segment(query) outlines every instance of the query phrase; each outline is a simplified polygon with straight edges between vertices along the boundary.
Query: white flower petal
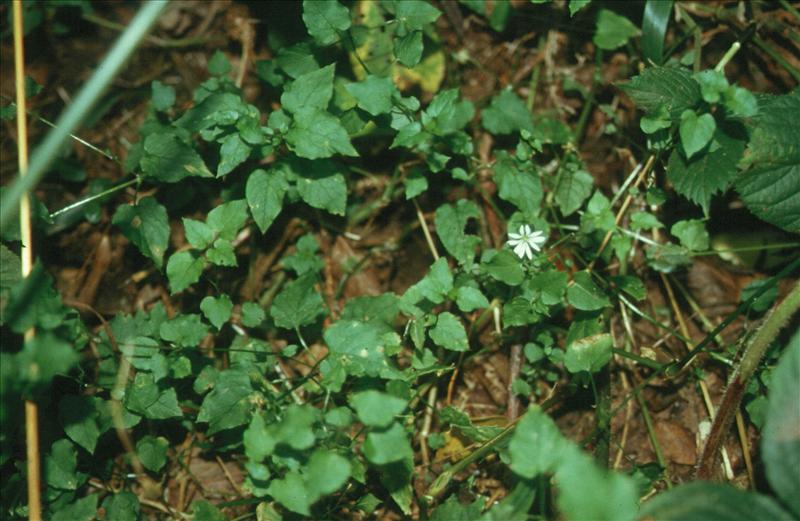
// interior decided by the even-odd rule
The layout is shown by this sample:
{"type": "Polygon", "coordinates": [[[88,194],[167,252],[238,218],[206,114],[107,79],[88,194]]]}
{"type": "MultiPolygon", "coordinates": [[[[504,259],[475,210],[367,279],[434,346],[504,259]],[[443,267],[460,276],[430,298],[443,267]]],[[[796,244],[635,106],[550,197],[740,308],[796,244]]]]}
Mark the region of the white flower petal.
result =
{"type": "Polygon", "coordinates": [[[520,233],[524,234],[526,236],[531,236],[529,235],[533,232],[532,231],[529,225],[525,224],[520,227],[520,233]]]}
{"type": "Polygon", "coordinates": [[[514,247],[514,253],[523,260],[529,253],[530,248],[527,243],[523,242],[514,247]]]}

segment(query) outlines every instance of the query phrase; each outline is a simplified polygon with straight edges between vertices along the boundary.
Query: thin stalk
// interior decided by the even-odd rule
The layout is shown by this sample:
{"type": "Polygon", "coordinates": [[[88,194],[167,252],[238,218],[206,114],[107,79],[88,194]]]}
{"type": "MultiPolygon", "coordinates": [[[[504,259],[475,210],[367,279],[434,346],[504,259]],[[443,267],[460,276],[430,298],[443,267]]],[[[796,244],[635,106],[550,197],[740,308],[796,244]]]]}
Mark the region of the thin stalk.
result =
{"type": "Polygon", "coordinates": [[[123,182],[107,189],[102,192],[87,197],[64,207],[52,213],[49,217],[51,220],[59,217],[85,205],[106,197],[116,192],[137,184],[140,180],[138,176],[136,178],[123,182]]]}
{"type": "MultiPolygon", "coordinates": [[[[18,163],[21,178],[28,175],[28,151],[25,89],[24,74],[24,54],[22,4],[20,0],[14,0],[13,5],[14,62],[17,118],[18,150],[18,163]]],[[[38,416],[38,406],[34,400],[26,400],[24,410],[25,410],[27,473],[28,517],[31,521],[41,521],[41,485],[38,416]]],[[[21,255],[21,274],[24,279],[32,270],[33,264],[30,204],[28,193],[24,191],[20,194],[19,217],[22,246],[21,255]]],[[[35,330],[31,327],[24,332],[25,343],[32,341],[35,336],[35,330]]]]}
{"type": "Polygon", "coordinates": [[[8,190],[0,199],[0,226],[7,225],[12,217],[23,194],[32,190],[39,182],[58,154],[63,144],[85,118],[145,35],[167,5],[166,0],[154,0],[145,3],[88,82],[84,86],[71,104],[57,121],[54,129],[50,131],[40,146],[34,151],[25,177],[18,177],[10,186],[8,190]]]}
{"type": "MultiPolygon", "coordinates": [[[[108,152],[103,150],[74,134],[69,134],[69,137],[110,160],[114,161],[119,163],[119,159],[108,152]]],[[[56,128],[56,124],[43,117],[36,114],[32,114],[30,110],[26,110],[27,114],[34,117],[41,122],[52,128],[56,128]]],[[[12,102],[9,104],[12,105],[16,108],[16,103],[12,102]]],[[[4,94],[0,97],[7,98],[4,94]]]]}

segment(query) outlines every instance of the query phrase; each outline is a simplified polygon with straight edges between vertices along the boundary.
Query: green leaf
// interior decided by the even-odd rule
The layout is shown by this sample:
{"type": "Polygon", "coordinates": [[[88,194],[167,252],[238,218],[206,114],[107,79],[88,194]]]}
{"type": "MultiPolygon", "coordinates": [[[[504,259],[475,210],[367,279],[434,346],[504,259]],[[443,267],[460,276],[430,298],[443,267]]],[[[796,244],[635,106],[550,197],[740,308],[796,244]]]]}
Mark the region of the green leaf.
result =
{"type": "Polygon", "coordinates": [[[655,521],[671,521],[677,519],[689,521],[746,521],[759,520],[788,521],[795,518],[782,509],[775,500],[765,495],[742,491],[728,485],[698,481],[682,485],[657,495],[643,505],[639,513],[640,519],[651,519],[655,521]]]}
{"type": "Polygon", "coordinates": [[[709,235],[702,220],[683,220],[675,223],[670,230],[671,234],[678,238],[683,246],[692,251],[705,251],[709,249],[710,241],[709,235]]]}
{"type": "Polygon", "coordinates": [[[129,491],[120,491],[122,492],[107,496],[103,503],[103,507],[106,512],[106,519],[118,521],[138,521],[140,517],[140,504],[136,495],[129,491]]]}
{"type": "Polygon", "coordinates": [[[469,344],[466,332],[463,325],[457,317],[449,312],[443,312],[438,315],[435,327],[430,330],[429,334],[434,343],[449,350],[461,352],[469,350],[469,344]]]}
{"type": "Polygon", "coordinates": [[[233,303],[227,295],[222,295],[219,297],[207,296],[200,302],[200,308],[208,320],[219,330],[230,318],[233,307],[233,303]]]}
{"type": "Polygon", "coordinates": [[[737,164],[743,153],[745,143],[736,128],[718,125],[709,150],[691,160],[687,160],[679,150],[674,149],[670,157],[667,169],[667,176],[674,186],[676,191],[691,201],[700,205],[707,213],[711,198],[717,192],[726,190],[734,179],[737,173],[737,164]]]}
{"type": "Polygon", "coordinates": [[[394,94],[399,96],[399,92],[390,77],[380,77],[372,75],[368,75],[364,80],[356,83],[350,83],[346,85],[346,89],[357,101],[358,107],[364,110],[374,116],[389,113],[392,108],[392,98],[394,94]]]}
{"type": "Polygon", "coordinates": [[[194,248],[201,250],[205,249],[213,243],[215,236],[214,230],[207,224],[203,222],[188,218],[183,218],[184,229],[187,242],[194,248]]]}
{"type": "Polygon", "coordinates": [[[579,450],[575,445],[570,444],[562,454],[563,460],[556,472],[555,477],[559,487],[557,502],[560,510],[567,519],[590,519],[600,521],[633,521],[637,515],[638,497],[635,484],[631,478],[623,474],[608,472],[597,467],[593,459],[579,450]],[[583,486],[570,486],[578,482],[583,486]]]}
{"type": "Polygon", "coordinates": [[[319,244],[312,232],[300,237],[295,246],[295,253],[284,256],[282,263],[285,269],[295,271],[298,276],[308,273],[317,273],[324,267],[324,263],[318,254],[319,244]]]}
{"type": "Polygon", "coordinates": [[[414,30],[418,30],[423,29],[425,25],[435,22],[442,13],[428,2],[423,0],[403,0],[395,3],[395,16],[401,22],[405,23],[408,28],[414,30]]]}
{"type": "Polygon", "coordinates": [[[305,471],[305,487],[310,498],[314,498],[313,501],[325,495],[333,493],[346,483],[351,474],[352,467],[349,461],[344,457],[331,451],[323,449],[316,449],[312,455],[305,471]]]}
{"type": "Polygon", "coordinates": [[[612,276],[611,279],[618,289],[627,293],[636,300],[644,300],[647,295],[647,290],[643,282],[639,277],[626,275],[620,275],[616,276],[612,276]]]}
{"type": "Polygon", "coordinates": [[[495,179],[499,189],[498,195],[503,199],[515,205],[523,214],[526,220],[533,220],[539,213],[543,193],[539,177],[530,168],[528,163],[524,166],[519,164],[505,152],[501,151],[497,155],[497,160],[493,168],[495,179]]]}
{"type": "Polygon", "coordinates": [[[489,106],[482,111],[481,116],[482,123],[485,129],[494,134],[510,134],[523,129],[534,132],[533,118],[524,101],[516,95],[509,86],[499,94],[493,97],[489,106]]]}
{"type": "Polygon", "coordinates": [[[651,213],[638,211],[640,212],[633,212],[631,216],[631,228],[635,231],[645,229],[650,230],[663,228],[662,223],[653,215],[651,213]]]}
{"type": "Polygon", "coordinates": [[[472,118],[474,114],[474,106],[469,102],[464,100],[458,101],[459,93],[457,89],[449,89],[438,92],[427,108],[423,113],[421,120],[425,130],[436,135],[443,136],[450,134],[459,130],[465,126],[472,118]]]}
{"type": "Polygon", "coordinates": [[[569,0],[569,9],[570,17],[572,17],[578,12],[585,7],[590,4],[591,0],[569,0]]]}
{"type": "Polygon", "coordinates": [[[306,516],[310,516],[310,507],[312,502],[307,493],[304,481],[300,474],[292,471],[287,473],[283,479],[275,479],[271,481],[267,491],[270,496],[290,510],[299,514],[306,516]]]}
{"type": "Polygon", "coordinates": [[[729,87],[728,82],[723,72],[710,69],[695,74],[694,78],[700,86],[703,100],[712,104],[719,102],[723,94],[729,87]]]}
{"type": "Polygon", "coordinates": [[[137,205],[120,205],[113,216],[112,224],[119,226],[125,236],[136,245],[141,253],[152,260],[158,269],[162,268],[164,255],[168,246],[170,231],[169,221],[166,208],[158,203],[154,197],[145,197],[140,200],[137,205]]]}
{"type": "Polygon", "coordinates": [[[663,64],[663,51],[664,39],[672,10],[673,6],[672,0],[648,0],[645,5],[644,13],[642,23],[642,50],[644,57],[659,66],[663,64]]]}
{"type": "Polygon", "coordinates": [[[343,169],[333,162],[325,160],[311,161],[300,160],[295,162],[297,175],[296,185],[299,194],[304,201],[312,207],[322,209],[337,215],[344,215],[346,207],[347,193],[347,187],[345,179],[342,173],[343,169]]]}
{"type": "Polygon", "coordinates": [[[247,423],[249,414],[252,406],[251,397],[254,393],[249,376],[244,370],[233,368],[221,372],[212,390],[204,399],[197,417],[197,422],[204,422],[209,424],[207,434],[211,435],[222,430],[238,427],[247,423]]]}
{"type": "Polygon", "coordinates": [[[287,133],[285,138],[289,148],[299,156],[308,159],[316,159],[330,157],[337,153],[347,156],[357,157],[358,153],[352,146],[347,132],[338,119],[326,112],[312,108],[302,108],[295,114],[292,127],[287,133]]]}
{"type": "Polygon", "coordinates": [[[613,339],[609,333],[603,333],[583,338],[570,343],[567,348],[564,358],[564,364],[568,371],[572,373],[577,373],[583,371],[587,371],[593,373],[602,369],[610,360],[612,356],[613,339]]]}
{"type": "Polygon", "coordinates": [[[148,435],[139,440],[136,445],[136,452],[143,466],[153,472],[159,472],[167,462],[167,451],[169,447],[169,441],[165,438],[160,436],[156,437],[148,435]]]}
{"type": "Polygon", "coordinates": [[[590,274],[585,271],[575,273],[572,285],[567,288],[567,299],[576,309],[589,311],[602,309],[611,305],[609,300],[595,284],[590,274]]]}
{"type": "Polygon", "coordinates": [[[681,120],[679,130],[682,145],[685,156],[689,159],[708,145],[712,138],[716,129],[716,122],[711,114],[706,113],[699,116],[692,110],[685,110],[681,116],[681,120]]]}
{"type": "Polygon", "coordinates": [[[563,169],[555,191],[555,200],[560,209],[563,216],[569,216],[579,209],[583,203],[591,194],[593,183],[593,178],[589,173],[583,170],[577,170],[563,169]]]}
{"type": "Polygon", "coordinates": [[[324,304],[319,292],[314,289],[316,277],[313,273],[309,273],[287,284],[285,288],[276,296],[270,309],[270,314],[274,320],[276,326],[288,329],[295,329],[313,323],[319,315],[324,314],[324,304]]]}
{"type": "Polygon", "coordinates": [[[175,133],[165,132],[160,132],[148,135],[144,142],[144,154],[140,162],[143,174],[162,182],[171,183],[176,183],[189,176],[206,177],[213,177],[198,153],[178,137],[175,133]]]}
{"type": "Polygon", "coordinates": [[[674,244],[668,243],[655,246],[649,246],[645,251],[650,267],[658,271],[666,273],[670,273],[680,267],[691,264],[691,259],[686,248],[674,244]]]}
{"type": "Polygon", "coordinates": [[[740,175],[735,181],[736,190],[749,210],[762,219],[793,233],[800,233],[800,162],[779,166],[768,166],[752,169],[740,175]]]}
{"type": "Polygon", "coordinates": [[[317,419],[318,410],[308,405],[291,405],[284,410],[282,419],[274,431],[274,435],[279,443],[284,443],[296,450],[303,450],[311,448],[315,442],[315,438],[313,426],[317,419]]]}
{"type": "Polygon", "coordinates": [[[660,107],[665,107],[671,120],[677,121],[685,110],[694,108],[701,100],[701,90],[699,85],[692,77],[690,72],[682,68],[662,67],[647,68],[640,75],[633,78],[627,83],[620,86],[633,100],[642,109],[649,114],[658,112],[660,107]]]}
{"type": "Polygon", "coordinates": [[[606,50],[613,50],[625,44],[631,37],[636,36],[639,32],[638,28],[627,18],[607,9],[600,9],[597,16],[597,22],[596,31],[592,41],[601,49],[606,50]]]}
{"type": "Polygon", "coordinates": [[[553,269],[554,270],[543,271],[535,274],[530,280],[529,288],[540,291],[538,298],[545,305],[553,305],[561,303],[565,291],[567,287],[568,276],[565,272],[553,269]]]}
{"type": "Polygon", "coordinates": [[[226,517],[219,509],[209,502],[200,500],[202,501],[195,501],[192,503],[193,521],[227,521],[226,517]]]}
{"type": "Polygon", "coordinates": [[[522,283],[524,279],[525,273],[520,264],[520,259],[514,254],[506,249],[497,251],[487,260],[488,255],[485,254],[481,261],[481,266],[483,270],[493,278],[506,284],[512,286],[516,286],[522,283]]]}
{"type": "Polygon", "coordinates": [[[430,521],[473,521],[480,518],[483,510],[483,503],[480,498],[476,498],[472,503],[462,504],[459,499],[457,494],[452,494],[440,505],[431,513],[430,521]]]}
{"type": "Polygon", "coordinates": [[[215,265],[222,266],[238,266],[233,245],[230,241],[222,238],[218,238],[214,242],[211,248],[206,253],[206,257],[208,261],[215,265]]]}
{"type": "Polygon", "coordinates": [[[242,199],[238,199],[221,204],[209,212],[207,218],[207,224],[216,232],[218,237],[230,241],[234,240],[248,219],[247,205],[246,201],[242,199]]]}
{"type": "Polygon", "coordinates": [[[17,371],[15,375],[24,385],[26,397],[34,394],[49,386],[55,376],[61,374],[66,375],[73,366],[79,361],[79,357],[72,345],[64,341],[48,332],[39,332],[36,336],[26,341],[22,351],[17,354],[17,371]]]}
{"type": "Polygon", "coordinates": [[[174,388],[163,389],[155,382],[152,374],[140,372],[136,374],[134,381],[127,389],[126,394],[125,406],[130,411],[150,419],[164,419],[179,418],[184,415],[178,404],[176,392],[174,388]]]}
{"type": "Polygon", "coordinates": [[[388,429],[381,431],[374,430],[369,432],[364,443],[362,450],[368,461],[377,465],[384,465],[413,457],[413,452],[406,433],[402,426],[395,421],[388,429]]]}
{"type": "Polygon", "coordinates": [[[768,482],[780,498],[796,516],[800,516],[800,498],[797,493],[797,485],[800,481],[800,409],[796,398],[800,395],[800,329],[792,337],[776,368],[771,374],[766,425],[762,434],[761,447],[768,482]]]}
{"type": "Polygon", "coordinates": [[[97,494],[90,494],[79,499],[67,506],[61,508],[52,514],[51,521],[91,521],[96,519],[98,498],[97,494]]]}
{"type": "Polygon", "coordinates": [[[251,146],[244,142],[238,133],[233,133],[222,139],[220,150],[220,161],[218,165],[216,176],[221,177],[229,173],[240,164],[244,162],[249,157],[251,150],[251,146]]]}
{"type": "Polygon", "coordinates": [[[437,209],[435,215],[435,223],[437,235],[448,252],[462,265],[471,265],[475,255],[475,248],[480,244],[481,240],[478,236],[463,233],[469,219],[478,219],[480,215],[479,211],[474,202],[461,199],[455,205],[445,204],[437,209]]]}
{"type": "Polygon", "coordinates": [[[421,168],[415,168],[409,172],[404,181],[405,187],[405,196],[406,200],[409,200],[424,192],[428,189],[428,181],[421,168]]]}
{"type": "Polygon", "coordinates": [[[151,83],[152,100],[153,106],[157,111],[166,111],[174,105],[175,101],[175,91],[173,87],[164,84],[157,80],[156,80],[151,83]]]}
{"type": "Polygon", "coordinates": [[[246,327],[258,327],[263,322],[266,317],[264,310],[258,303],[252,302],[245,302],[241,308],[241,318],[242,324],[246,327]]]}
{"type": "Polygon", "coordinates": [[[277,443],[277,441],[268,428],[262,413],[256,412],[252,417],[249,425],[243,435],[243,441],[245,449],[245,453],[250,461],[256,462],[260,462],[272,453],[277,443]]]}
{"type": "Polygon", "coordinates": [[[407,405],[407,401],[388,394],[373,390],[369,390],[362,392],[356,393],[351,396],[349,401],[351,405],[355,410],[358,417],[366,426],[373,427],[387,427],[392,423],[396,416],[403,412],[407,405]]]}
{"type": "Polygon", "coordinates": [[[175,318],[165,322],[160,325],[159,332],[161,339],[175,344],[180,347],[197,347],[208,333],[208,326],[203,324],[199,315],[186,313],[179,315],[175,318]]]}
{"type": "Polygon", "coordinates": [[[366,323],[353,320],[339,320],[325,330],[323,337],[329,348],[333,359],[338,361],[348,374],[357,375],[396,377],[387,357],[387,351],[396,350],[400,342],[399,336],[395,333],[386,331],[386,326],[375,321],[371,321],[366,323]]]}
{"type": "Polygon", "coordinates": [[[456,298],[456,303],[459,309],[463,312],[470,312],[479,309],[483,309],[489,307],[489,302],[488,300],[479,289],[467,286],[462,286],[457,289],[456,298]]]}
{"type": "Polygon", "coordinates": [[[97,441],[102,433],[99,423],[100,412],[98,406],[103,405],[103,401],[98,398],[86,396],[66,395],[59,401],[58,408],[59,419],[67,436],[75,443],[87,450],[90,454],[94,453],[97,441]]]}
{"type": "Polygon", "coordinates": [[[796,89],[789,94],[781,96],[769,96],[761,95],[758,99],[758,114],[751,122],[752,127],[750,140],[748,144],[746,156],[743,162],[743,166],[753,165],[762,167],[766,164],[776,164],[796,163],[800,162],[800,143],[798,139],[800,132],[800,122],[795,115],[800,111],[800,89],[796,89]]]}
{"type": "Polygon", "coordinates": [[[77,472],[77,452],[73,444],[69,440],[61,439],[52,444],[50,452],[45,458],[43,469],[45,481],[48,486],[61,490],[76,490],[81,483],[82,479],[77,472]]]}
{"type": "Polygon", "coordinates": [[[525,478],[531,479],[542,474],[554,472],[561,461],[561,455],[567,442],[561,434],[552,419],[543,412],[535,405],[523,416],[516,428],[509,444],[510,468],[517,474],[525,478]],[[533,446],[537,450],[530,450],[533,446]]]}
{"type": "Polygon", "coordinates": [[[28,276],[16,283],[8,293],[8,300],[3,312],[6,323],[14,332],[23,333],[32,326],[50,330],[55,328],[62,324],[67,311],[61,302],[60,297],[53,287],[53,280],[40,263],[36,262],[28,276]]]}
{"type": "Polygon", "coordinates": [[[447,295],[453,288],[453,276],[450,271],[446,258],[440,258],[432,264],[429,272],[422,280],[410,287],[402,297],[401,305],[404,306],[403,311],[409,314],[416,314],[414,313],[409,313],[408,305],[414,305],[426,299],[432,303],[437,304],[443,302],[447,295]]]}
{"type": "Polygon", "coordinates": [[[213,76],[222,76],[228,74],[231,70],[231,65],[224,53],[217,49],[209,60],[208,65],[209,73],[213,76]]]}
{"type": "MultiPolygon", "coordinates": [[[[298,77],[286,87],[281,97],[281,102],[283,109],[293,113],[315,109],[319,111],[325,111],[333,95],[333,84],[335,65],[331,64],[320,69],[309,72],[298,77]]],[[[318,2],[303,2],[309,4],[318,2]]]]}
{"type": "Polygon", "coordinates": [[[349,10],[345,7],[335,0],[328,0],[324,1],[314,0],[304,0],[302,18],[307,28],[309,35],[313,37],[317,44],[324,46],[332,44],[339,40],[339,33],[345,31],[350,28],[351,23],[349,10]]]}
{"type": "Polygon", "coordinates": [[[262,169],[257,169],[250,174],[247,181],[245,193],[247,202],[254,220],[262,233],[266,232],[282,209],[284,197],[289,187],[284,175],[279,169],[272,169],[268,172],[262,169]]]}
{"type": "Polygon", "coordinates": [[[422,31],[412,31],[403,36],[394,38],[394,52],[395,56],[399,62],[407,67],[415,67],[420,61],[424,50],[423,43],[423,36],[422,31]]]}

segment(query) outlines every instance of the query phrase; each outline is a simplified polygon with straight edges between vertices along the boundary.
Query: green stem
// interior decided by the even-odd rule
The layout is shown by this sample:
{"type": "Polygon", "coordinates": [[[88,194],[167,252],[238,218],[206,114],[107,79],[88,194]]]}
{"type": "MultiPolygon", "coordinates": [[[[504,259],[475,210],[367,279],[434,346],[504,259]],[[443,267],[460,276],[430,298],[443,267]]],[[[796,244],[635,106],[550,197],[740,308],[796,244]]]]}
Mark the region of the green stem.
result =
{"type": "Polygon", "coordinates": [[[731,46],[722,58],[718,63],[714,70],[717,72],[724,72],[724,69],[727,64],[739,50],[741,46],[740,42],[736,41],[731,46]]]}
{"type": "Polygon", "coordinates": [[[136,184],[140,181],[138,176],[133,179],[124,182],[109,188],[97,194],[92,195],[62,208],[50,214],[49,218],[53,220],[78,208],[90,203],[106,197],[114,193],[136,184]]]}

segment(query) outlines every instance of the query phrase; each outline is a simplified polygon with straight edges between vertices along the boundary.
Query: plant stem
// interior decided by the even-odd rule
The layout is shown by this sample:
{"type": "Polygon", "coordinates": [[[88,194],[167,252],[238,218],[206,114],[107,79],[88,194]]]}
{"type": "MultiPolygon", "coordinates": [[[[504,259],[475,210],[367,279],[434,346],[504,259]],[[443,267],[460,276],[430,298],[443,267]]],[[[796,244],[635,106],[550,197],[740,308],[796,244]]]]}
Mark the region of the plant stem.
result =
{"type": "Polygon", "coordinates": [[[713,422],[712,428],[697,467],[696,474],[697,479],[711,479],[720,447],[723,443],[740,403],[749,380],[755,372],[768,347],[775,339],[780,331],[789,321],[800,308],[800,282],[797,282],[787,297],[780,303],[773,307],[756,333],[748,343],[738,367],[731,378],[713,422]]]}
{"type": "MultiPolygon", "coordinates": [[[[24,68],[23,18],[21,1],[13,1],[13,36],[18,146],[18,162],[21,180],[28,175],[28,150],[24,68]]],[[[41,487],[38,412],[38,404],[29,398],[24,404],[26,437],[28,514],[29,521],[41,521],[41,487]]],[[[20,235],[22,243],[21,260],[21,274],[24,279],[31,273],[33,265],[31,217],[29,193],[23,190],[20,196],[19,213],[20,235]]],[[[31,327],[24,332],[24,342],[31,342],[35,336],[35,329],[31,327]]]]}
{"type": "Polygon", "coordinates": [[[92,195],[62,208],[52,213],[49,217],[51,220],[59,217],[94,201],[101,199],[118,191],[122,190],[139,182],[139,176],[135,178],[124,182],[109,188],[97,194],[92,195]]]}

